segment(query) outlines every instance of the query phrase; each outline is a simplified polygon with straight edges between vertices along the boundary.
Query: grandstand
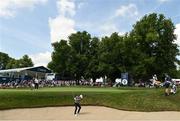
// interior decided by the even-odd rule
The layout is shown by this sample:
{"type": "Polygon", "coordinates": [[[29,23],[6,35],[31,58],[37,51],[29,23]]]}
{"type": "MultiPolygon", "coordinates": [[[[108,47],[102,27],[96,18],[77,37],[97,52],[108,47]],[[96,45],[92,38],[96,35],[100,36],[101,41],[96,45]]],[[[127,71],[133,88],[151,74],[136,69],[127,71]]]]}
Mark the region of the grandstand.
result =
{"type": "Polygon", "coordinates": [[[51,69],[50,71],[49,69],[44,67],[45,66],[39,66],[35,67],[30,67],[20,68],[10,69],[4,70],[0,70],[0,83],[6,83],[14,81],[18,81],[16,82],[20,81],[25,80],[30,80],[34,77],[38,78],[39,79],[45,79],[45,77],[47,73],[51,73],[51,69]]]}

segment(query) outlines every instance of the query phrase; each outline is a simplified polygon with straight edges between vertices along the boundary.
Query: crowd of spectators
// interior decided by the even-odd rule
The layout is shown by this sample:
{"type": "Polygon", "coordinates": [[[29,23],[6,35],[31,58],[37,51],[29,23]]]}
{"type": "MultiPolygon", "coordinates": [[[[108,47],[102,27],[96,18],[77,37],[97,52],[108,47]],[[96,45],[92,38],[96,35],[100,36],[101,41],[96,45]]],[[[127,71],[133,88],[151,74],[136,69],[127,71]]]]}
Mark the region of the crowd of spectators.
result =
{"type": "MultiPolygon", "coordinates": [[[[8,88],[31,88],[31,89],[35,88],[36,84],[35,80],[16,80],[12,81],[0,82],[0,88],[5,88],[3,89],[8,88]]],[[[43,87],[53,87],[68,86],[76,86],[77,82],[74,80],[48,80],[38,79],[38,87],[42,88],[43,87]]],[[[97,82],[95,83],[88,81],[82,80],[84,81],[79,81],[79,85],[88,86],[102,86],[102,83],[97,82]]]]}

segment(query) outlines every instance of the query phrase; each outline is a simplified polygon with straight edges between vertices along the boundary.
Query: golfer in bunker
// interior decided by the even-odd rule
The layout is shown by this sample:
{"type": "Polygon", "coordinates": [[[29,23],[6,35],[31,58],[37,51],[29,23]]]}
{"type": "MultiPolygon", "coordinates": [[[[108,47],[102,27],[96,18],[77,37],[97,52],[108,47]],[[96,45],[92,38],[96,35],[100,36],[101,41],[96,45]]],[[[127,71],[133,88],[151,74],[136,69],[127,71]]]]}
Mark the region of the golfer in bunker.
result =
{"type": "Polygon", "coordinates": [[[75,104],[74,102],[75,108],[74,114],[76,117],[78,113],[79,115],[81,108],[80,101],[82,100],[83,96],[84,95],[81,95],[74,97],[75,104]]]}

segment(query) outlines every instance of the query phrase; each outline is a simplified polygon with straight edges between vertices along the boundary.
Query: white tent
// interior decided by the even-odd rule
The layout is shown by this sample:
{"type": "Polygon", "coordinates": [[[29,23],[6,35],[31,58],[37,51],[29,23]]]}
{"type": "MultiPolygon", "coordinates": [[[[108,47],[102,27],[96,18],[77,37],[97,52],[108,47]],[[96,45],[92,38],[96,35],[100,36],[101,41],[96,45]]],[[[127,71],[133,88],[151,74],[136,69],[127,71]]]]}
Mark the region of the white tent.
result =
{"type": "Polygon", "coordinates": [[[96,78],[96,82],[103,82],[103,78],[102,77],[97,79],[96,78]]]}

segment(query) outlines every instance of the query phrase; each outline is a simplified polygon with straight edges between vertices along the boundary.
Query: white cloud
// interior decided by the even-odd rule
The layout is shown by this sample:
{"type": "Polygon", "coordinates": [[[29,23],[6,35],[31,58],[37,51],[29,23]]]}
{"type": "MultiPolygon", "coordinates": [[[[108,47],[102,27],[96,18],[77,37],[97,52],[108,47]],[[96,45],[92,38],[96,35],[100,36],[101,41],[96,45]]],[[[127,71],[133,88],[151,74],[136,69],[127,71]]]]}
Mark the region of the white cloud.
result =
{"type": "Polygon", "coordinates": [[[72,16],[75,15],[75,11],[76,13],[75,8],[75,3],[69,0],[59,0],[58,2],[57,0],[57,5],[58,11],[61,15],[66,16],[64,15],[68,14],[72,16]]]}
{"type": "Polygon", "coordinates": [[[34,66],[47,66],[47,65],[51,60],[51,52],[48,52],[48,51],[44,53],[39,53],[31,55],[30,56],[30,57],[32,60],[34,64],[34,66]]]}
{"type": "Polygon", "coordinates": [[[50,35],[51,37],[51,43],[59,41],[62,39],[65,39],[66,40],[70,34],[76,32],[75,27],[75,22],[72,18],[75,14],[76,13],[75,8],[75,3],[73,1],[67,0],[61,0],[57,1],[57,8],[59,13],[58,13],[57,17],[53,18],[49,18],[50,35]]]}
{"type": "Polygon", "coordinates": [[[18,9],[23,8],[28,8],[32,9],[35,5],[39,4],[43,4],[47,2],[47,0],[1,0],[0,5],[0,17],[8,18],[9,17],[14,17],[16,14],[18,9]]]}
{"type": "Polygon", "coordinates": [[[132,20],[134,22],[136,20],[140,17],[137,6],[134,4],[131,3],[127,5],[123,5],[119,7],[119,8],[115,10],[114,14],[107,20],[102,24],[104,25],[99,27],[99,28],[102,33],[103,33],[102,36],[105,36],[103,35],[107,36],[111,35],[113,32],[117,32],[120,34],[118,35],[123,35],[126,33],[124,32],[119,30],[119,27],[117,27],[117,23],[116,20],[120,18],[124,20],[128,21],[129,24],[132,20]]]}
{"type": "Polygon", "coordinates": [[[124,5],[120,7],[120,8],[116,10],[115,15],[115,17],[131,17],[138,16],[139,13],[136,5],[131,3],[132,4],[130,4],[126,6],[124,5]]]}
{"type": "Polygon", "coordinates": [[[176,28],[174,33],[177,35],[177,40],[174,42],[177,43],[180,47],[180,23],[178,24],[176,24],[176,28]]]}
{"type": "Polygon", "coordinates": [[[118,32],[119,31],[115,24],[111,23],[105,23],[107,24],[102,24],[104,25],[99,27],[100,30],[103,34],[100,36],[109,36],[114,32],[118,32]]]}
{"type": "MultiPolygon", "coordinates": [[[[129,24],[130,25],[134,24],[135,21],[139,20],[139,17],[140,19],[142,15],[140,14],[136,5],[137,4],[130,3],[127,5],[122,5],[118,8],[115,10],[114,14],[110,17],[109,22],[110,20],[112,24],[113,22],[115,27],[115,22],[118,26],[119,25],[121,26],[122,29],[122,26],[125,26],[124,24],[127,23],[126,26],[129,24]],[[117,22],[118,20],[118,24],[117,22]]],[[[118,28],[116,27],[117,30],[115,31],[119,33],[119,35],[123,35],[125,34],[124,30],[120,30],[119,27],[118,28]]]]}
{"type": "Polygon", "coordinates": [[[60,39],[64,39],[66,40],[68,36],[72,33],[76,32],[74,28],[75,24],[75,23],[72,19],[64,17],[65,16],[59,16],[53,19],[51,17],[49,20],[49,24],[51,31],[50,30],[51,39],[51,43],[53,43],[62,40],[60,39]]]}

